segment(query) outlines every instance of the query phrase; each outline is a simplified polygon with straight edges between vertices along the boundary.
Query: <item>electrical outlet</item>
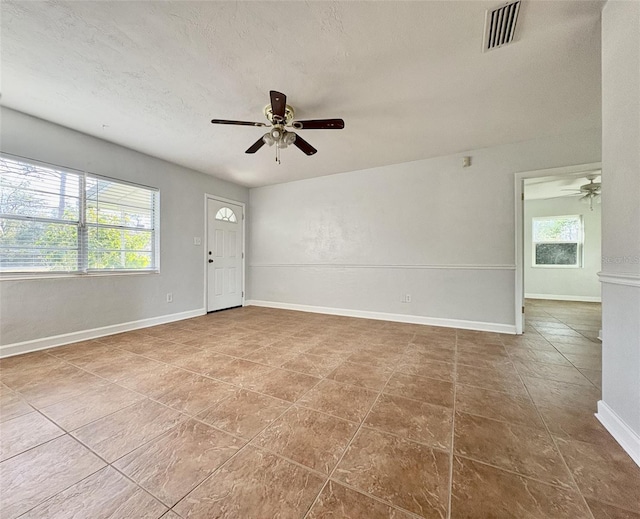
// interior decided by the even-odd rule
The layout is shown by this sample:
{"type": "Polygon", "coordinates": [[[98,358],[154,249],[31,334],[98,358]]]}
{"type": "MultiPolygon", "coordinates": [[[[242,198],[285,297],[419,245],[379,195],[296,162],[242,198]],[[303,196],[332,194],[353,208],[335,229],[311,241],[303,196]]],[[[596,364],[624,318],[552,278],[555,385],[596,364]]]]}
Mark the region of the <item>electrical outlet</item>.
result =
{"type": "Polygon", "coordinates": [[[172,303],[173,301],[173,294],[171,293],[167,293],[166,298],[167,303],[172,303]]]}
{"type": "Polygon", "coordinates": [[[411,294],[406,294],[401,297],[401,302],[404,303],[411,303],[411,294]]]}

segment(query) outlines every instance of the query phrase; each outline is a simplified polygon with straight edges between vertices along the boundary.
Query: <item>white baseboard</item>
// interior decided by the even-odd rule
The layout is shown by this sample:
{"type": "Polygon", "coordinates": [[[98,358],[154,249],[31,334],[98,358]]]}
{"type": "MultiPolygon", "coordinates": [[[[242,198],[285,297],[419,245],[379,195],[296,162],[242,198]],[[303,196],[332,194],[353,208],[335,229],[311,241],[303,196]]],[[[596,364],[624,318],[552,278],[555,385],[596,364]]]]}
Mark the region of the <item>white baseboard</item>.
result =
{"type": "Polygon", "coordinates": [[[515,334],[516,330],[515,325],[511,325],[496,323],[452,319],[379,312],[326,307],[256,300],[247,300],[244,305],[251,306],[257,306],[273,308],[343,316],[416,324],[454,328],[510,334],[515,334]]]}
{"type": "Polygon", "coordinates": [[[205,315],[207,310],[202,308],[200,309],[155,317],[97,328],[85,330],[49,337],[0,346],[0,358],[26,353],[96,338],[114,334],[158,325],[205,315]]]}
{"type": "Polygon", "coordinates": [[[566,301],[587,302],[601,302],[601,297],[597,296],[586,296],[564,295],[540,294],[532,294],[526,293],[525,298],[531,299],[554,300],[566,301]]]}
{"type": "Polygon", "coordinates": [[[603,425],[612,436],[635,462],[640,467],[640,435],[631,429],[603,400],[598,401],[598,411],[595,416],[603,425]]]}

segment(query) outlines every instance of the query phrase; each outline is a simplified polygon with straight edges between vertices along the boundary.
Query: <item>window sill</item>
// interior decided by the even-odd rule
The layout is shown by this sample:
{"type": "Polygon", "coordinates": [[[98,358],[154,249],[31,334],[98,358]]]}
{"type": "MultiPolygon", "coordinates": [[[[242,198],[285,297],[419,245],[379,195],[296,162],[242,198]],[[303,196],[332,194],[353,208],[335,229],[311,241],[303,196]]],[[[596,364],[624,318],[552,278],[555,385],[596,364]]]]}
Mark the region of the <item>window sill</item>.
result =
{"type": "Polygon", "coordinates": [[[534,268],[551,269],[577,269],[584,268],[580,265],[533,265],[530,267],[534,268]]]}
{"type": "Polygon", "coordinates": [[[153,271],[121,271],[99,272],[92,272],[84,274],[58,273],[60,274],[48,273],[20,274],[0,274],[0,282],[5,281],[22,281],[31,280],[54,279],[76,279],[102,277],[123,276],[135,275],[133,276],[160,274],[159,270],[153,271]]]}

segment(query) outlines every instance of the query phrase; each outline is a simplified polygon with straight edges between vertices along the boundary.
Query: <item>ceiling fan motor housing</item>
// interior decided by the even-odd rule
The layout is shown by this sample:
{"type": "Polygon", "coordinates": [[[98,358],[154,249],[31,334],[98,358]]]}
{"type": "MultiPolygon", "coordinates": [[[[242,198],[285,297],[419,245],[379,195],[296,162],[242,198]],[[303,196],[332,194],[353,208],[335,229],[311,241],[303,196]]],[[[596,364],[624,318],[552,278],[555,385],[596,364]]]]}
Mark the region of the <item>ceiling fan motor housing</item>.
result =
{"type": "Polygon", "coordinates": [[[282,125],[289,125],[294,118],[295,113],[293,107],[289,105],[286,105],[284,118],[282,121],[278,116],[274,116],[273,109],[271,105],[267,105],[264,109],[264,114],[268,121],[275,125],[281,124],[282,125]]]}

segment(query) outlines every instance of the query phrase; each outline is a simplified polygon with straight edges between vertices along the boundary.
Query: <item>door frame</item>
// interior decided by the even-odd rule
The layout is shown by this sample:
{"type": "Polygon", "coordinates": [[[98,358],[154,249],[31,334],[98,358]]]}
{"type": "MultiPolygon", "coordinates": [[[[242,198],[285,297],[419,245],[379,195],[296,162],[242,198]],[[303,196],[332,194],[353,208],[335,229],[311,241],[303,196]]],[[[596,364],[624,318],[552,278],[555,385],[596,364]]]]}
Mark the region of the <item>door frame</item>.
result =
{"type": "Polygon", "coordinates": [[[205,314],[208,313],[208,293],[209,271],[207,262],[208,258],[207,250],[209,250],[208,237],[209,226],[208,225],[208,200],[215,200],[220,202],[234,204],[242,207],[242,229],[243,233],[242,246],[242,254],[241,293],[242,291],[241,305],[245,307],[245,275],[246,265],[245,267],[246,257],[245,251],[246,245],[246,203],[240,201],[211,194],[205,192],[204,199],[204,241],[203,254],[204,276],[204,304],[205,314]]]}
{"type": "Polygon", "coordinates": [[[524,330],[524,315],[522,310],[524,303],[524,204],[523,196],[524,192],[524,180],[526,179],[553,176],[571,175],[591,170],[602,169],[602,162],[591,163],[521,172],[515,173],[515,258],[516,262],[515,279],[515,318],[516,334],[522,334],[524,330]]]}

